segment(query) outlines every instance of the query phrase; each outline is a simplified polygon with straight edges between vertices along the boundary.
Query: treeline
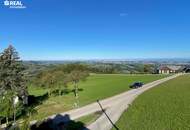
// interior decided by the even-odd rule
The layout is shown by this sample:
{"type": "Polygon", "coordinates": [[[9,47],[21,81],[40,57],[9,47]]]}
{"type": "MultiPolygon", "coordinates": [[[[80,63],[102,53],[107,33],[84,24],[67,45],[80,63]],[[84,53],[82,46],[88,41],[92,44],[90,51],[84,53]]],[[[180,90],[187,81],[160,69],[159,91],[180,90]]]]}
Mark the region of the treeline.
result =
{"type": "Polygon", "coordinates": [[[95,73],[102,73],[113,74],[117,73],[130,74],[152,74],[156,73],[157,66],[153,64],[120,64],[110,63],[108,64],[104,63],[100,63],[98,64],[93,64],[89,65],[89,71],[95,73]]]}
{"type": "Polygon", "coordinates": [[[151,74],[156,72],[155,70],[155,66],[151,64],[144,64],[146,65],[138,64],[129,65],[123,64],[125,65],[115,64],[91,64],[77,63],[74,63],[70,64],[51,65],[51,67],[47,67],[47,68],[40,71],[33,76],[34,77],[29,79],[31,79],[29,83],[36,87],[41,87],[48,90],[48,95],[51,96],[55,91],[59,93],[57,94],[60,95],[67,90],[68,84],[73,84],[73,88],[74,94],[77,99],[78,96],[78,88],[79,90],[78,83],[81,81],[86,79],[90,74],[91,73],[110,74],[124,73],[137,74],[151,74]]]}
{"type": "Polygon", "coordinates": [[[48,95],[51,96],[51,94],[55,91],[59,91],[59,95],[61,95],[63,91],[67,88],[69,83],[73,84],[74,86],[74,91],[75,97],[78,97],[78,84],[81,80],[85,80],[89,75],[88,67],[86,65],[74,64],[68,64],[66,65],[59,65],[55,67],[49,68],[42,71],[37,74],[36,75],[30,82],[31,84],[35,84],[35,86],[36,86],[48,89],[48,95]]]}
{"type": "Polygon", "coordinates": [[[57,69],[61,68],[66,70],[63,71],[72,70],[72,66],[82,66],[84,71],[85,70],[89,72],[89,73],[106,74],[116,74],[120,73],[125,74],[153,74],[157,73],[157,68],[159,67],[155,64],[142,64],[138,63],[130,64],[124,63],[120,64],[114,63],[91,63],[82,62],[78,63],[74,63],[58,64],[48,64],[50,65],[39,63],[41,64],[35,63],[25,64],[25,65],[27,68],[26,73],[28,73],[31,77],[35,77],[38,73],[46,70],[57,69]]]}

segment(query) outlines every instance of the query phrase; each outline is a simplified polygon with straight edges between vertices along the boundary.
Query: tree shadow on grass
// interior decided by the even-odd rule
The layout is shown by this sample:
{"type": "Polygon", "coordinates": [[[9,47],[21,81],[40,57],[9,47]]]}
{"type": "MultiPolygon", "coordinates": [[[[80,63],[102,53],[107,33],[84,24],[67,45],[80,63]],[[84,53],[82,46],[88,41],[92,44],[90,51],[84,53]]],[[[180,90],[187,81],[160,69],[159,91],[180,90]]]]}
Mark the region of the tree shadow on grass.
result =
{"type": "Polygon", "coordinates": [[[78,121],[74,121],[70,119],[70,116],[66,114],[66,115],[57,114],[54,118],[48,119],[42,122],[38,123],[35,124],[31,126],[31,130],[89,130],[85,127],[84,123],[78,121]]]}
{"type": "MultiPolygon", "coordinates": [[[[51,93],[55,96],[59,96],[62,95],[60,96],[66,95],[70,93],[74,93],[73,94],[75,93],[75,89],[65,89],[61,91],[61,95],[59,91],[60,90],[56,90],[51,93]]],[[[79,88],[78,91],[80,92],[84,90],[85,89],[79,88]]]]}
{"type": "MultiPolygon", "coordinates": [[[[83,91],[85,89],[79,88],[78,91],[79,92],[83,91]]],[[[75,89],[72,89],[71,91],[75,96],[75,89]]]]}
{"type": "Polygon", "coordinates": [[[49,98],[48,93],[44,93],[46,94],[39,96],[29,95],[28,98],[28,106],[36,106],[41,104],[46,100],[49,98]]]}
{"type": "Polygon", "coordinates": [[[69,94],[69,93],[73,91],[69,89],[67,89],[61,90],[61,93],[59,89],[55,90],[51,93],[55,96],[61,96],[69,94]]]}

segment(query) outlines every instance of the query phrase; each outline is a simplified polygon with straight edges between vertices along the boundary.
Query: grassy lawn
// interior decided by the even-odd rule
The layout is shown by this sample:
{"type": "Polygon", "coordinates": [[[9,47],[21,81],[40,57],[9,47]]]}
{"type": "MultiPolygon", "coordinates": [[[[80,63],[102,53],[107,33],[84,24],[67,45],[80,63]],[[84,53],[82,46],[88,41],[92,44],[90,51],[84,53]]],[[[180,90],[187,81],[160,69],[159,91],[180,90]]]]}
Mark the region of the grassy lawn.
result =
{"type": "MultiPolygon", "coordinates": [[[[97,100],[98,99],[103,99],[120,93],[129,90],[129,85],[134,82],[137,81],[141,81],[145,83],[147,83],[167,76],[169,75],[131,75],[117,74],[113,75],[105,74],[95,74],[88,77],[87,81],[79,83],[79,87],[84,90],[79,92],[80,107],[81,106],[88,104],[97,100]]],[[[50,115],[60,113],[71,109],[74,108],[74,104],[75,100],[73,93],[71,93],[61,96],[57,96],[51,97],[40,105],[35,108],[38,110],[38,114],[35,116],[33,116],[33,119],[41,119],[50,115]]],[[[29,89],[29,93],[33,95],[38,96],[42,95],[48,91],[37,87],[31,87],[30,85],[29,89]]],[[[72,89],[72,86],[69,88],[72,89]]]]}
{"type": "Polygon", "coordinates": [[[138,97],[125,113],[124,113],[116,124],[121,130],[190,130],[190,75],[184,75],[172,80],[162,84],[155,88],[149,90],[138,97]]]}

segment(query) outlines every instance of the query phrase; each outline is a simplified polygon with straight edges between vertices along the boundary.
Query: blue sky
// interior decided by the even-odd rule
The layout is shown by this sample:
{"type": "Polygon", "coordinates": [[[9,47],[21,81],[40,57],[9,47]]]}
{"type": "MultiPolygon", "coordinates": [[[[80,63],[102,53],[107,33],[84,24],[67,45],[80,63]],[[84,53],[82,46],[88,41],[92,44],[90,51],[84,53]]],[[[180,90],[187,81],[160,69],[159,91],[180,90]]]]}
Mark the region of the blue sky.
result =
{"type": "Polygon", "coordinates": [[[7,47],[11,42],[20,53],[22,59],[27,60],[53,60],[76,59],[120,59],[143,58],[190,58],[190,7],[190,0],[21,0],[28,7],[25,9],[9,9],[3,5],[3,0],[1,0],[0,7],[0,51],[7,47]]]}

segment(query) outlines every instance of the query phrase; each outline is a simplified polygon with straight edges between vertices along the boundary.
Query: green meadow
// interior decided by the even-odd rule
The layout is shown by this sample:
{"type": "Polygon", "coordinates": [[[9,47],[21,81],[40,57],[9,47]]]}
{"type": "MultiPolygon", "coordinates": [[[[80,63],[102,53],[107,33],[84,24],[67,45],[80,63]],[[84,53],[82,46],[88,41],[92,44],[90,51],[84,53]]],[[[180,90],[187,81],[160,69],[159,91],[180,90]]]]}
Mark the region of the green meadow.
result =
{"type": "MultiPolygon", "coordinates": [[[[129,85],[136,81],[141,81],[145,83],[151,82],[165,77],[169,75],[135,75],[115,74],[93,74],[88,77],[86,81],[82,82],[79,83],[79,89],[80,87],[79,96],[79,105],[80,107],[96,101],[98,99],[100,100],[126,91],[129,90],[129,85]]],[[[62,96],[53,96],[44,101],[39,105],[34,108],[38,111],[38,114],[34,116],[33,115],[33,119],[43,119],[43,118],[51,115],[54,114],[60,113],[75,108],[74,105],[75,99],[74,94],[71,92],[62,96]]],[[[47,89],[43,89],[32,85],[29,87],[29,91],[30,95],[40,96],[45,94],[47,91],[47,89]]],[[[68,88],[68,89],[72,90],[73,88],[71,84],[68,88]]]]}
{"type": "Polygon", "coordinates": [[[147,91],[138,97],[128,109],[123,114],[119,120],[116,124],[119,128],[121,130],[190,130],[190,75],[185,75],[177,78],[164,83],[158,86],[147,91]]]}

